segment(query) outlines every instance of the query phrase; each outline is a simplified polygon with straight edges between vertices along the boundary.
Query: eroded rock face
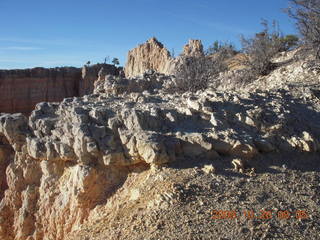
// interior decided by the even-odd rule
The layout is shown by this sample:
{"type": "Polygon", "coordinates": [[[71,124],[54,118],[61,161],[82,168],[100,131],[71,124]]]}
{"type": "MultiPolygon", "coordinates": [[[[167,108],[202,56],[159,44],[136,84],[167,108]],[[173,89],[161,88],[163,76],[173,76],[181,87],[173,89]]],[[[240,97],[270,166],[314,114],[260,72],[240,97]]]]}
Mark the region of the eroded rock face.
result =
{"type": "MultiPolygon", "coordinates": [[[[105,75],[101,73],[98,79],[95,83],[94,93],[109,93],[117,95],[128,93],[129,94],[141,93],[145,91],[149,91],[152,93],[162,90],[171,86],[174,84],[172,77],[157,73],[153,71],[144,72],[143,76],[136,78],[132,78],[128,79],[124,77],[120,76],[109,75],[105,75]]],[[[136,96],[139,97],[139,94],[136,96]]]]}
{"type": "Polygon", "coordinates": [[[81,74],[80,69],[74,68],[58,68],[54,69],[34,68],[35,69],[17,70],[0,70],[0,83],[1,81],[0,89],[1,93],[0,100],[0,111],[9,113],[20,112],[25,114],[29,114],[37,103],[43,101],[61,101],[64,97],[75,96],[79,96],[79,83],[81,79],[81,74]]]}
{"type": "Polygon", "coordinates": [[[1,200],[4,196],[4,192],[8,189],[8,185],[6,175],[6,170],[9,164],[12,160],[14,157],[14,151],[11,146],[8,142],[5,136],[1,136],[1,142],[2,144],[0,146],[0,198],[1,200]]]}
{"type": "MultiPolygon", "coordinates": [[[[279,151],[286,152],[316,152],[320,150],[319,138],[320,134],[319,121],[320,106],[316,100],[297,98],[290,91],[282,90],[247,92],[225,91],[221,92],[210,88],[196,93],[172,94],[164,93],[174,79],[168,76],[152,72],[144,74],[141,78],[129,79],[122,77],[113,77],[100,70],[99,79],[95,84],[95,93],[81,97],[66,98],[60,103],[39,103],[28,118],[21,114],[4,114],[0,116],[0,187],[0,238],[8,240],[36,240],[49,239],[62,240],[67,238],[69,234],[76,231],[92,212],[98,213],[99,206],[107,205],[113,194],[123,186],[130,174],[142,172],[147,169],[156,169],[160,166],[176,161],[195,159],[216,159],[227,155],[248,162],[260,154],[279,151]]],[[[139,191],[133,191],[130,197],[134,200],[139,198],[139,191]]],[[[204,171],[214,172],[214,168],[210,167],[204,171]]]]}
{"type": "Polygon", "coordinates": [[[127,58],[127,62],[125,68],[125,74],[127,78],[135,77],[144,73],[145,71],[150,69],[162,73],[168,74],[170,71],[170,62],[174,59],[172,59],[168,50],[155,38],[151,38],[144,44],[142,44],[130,51],[129,52],[127,58]]]}
{"type": "MultiPolygon", "coordinates": [[[[102,72],[105,74],[114,75],[119,75],[119,73],[121,69],[109,64],[97,64],[89,66],[84,66],[82,69],[80,85],[79,90],[79,94],[73,96],[82,96],[93,93],[94,87],[94,83],[97,79],[99,77],[99,73],[102,72]]],[[[65,96],[68,97],[70,96],[65,96]]]]}
{"type": "Polygon", "coordinates": [[[118,75],[118,70],[115,66],[106,64],[97,64],[89,67],[85,67],[82,69],[69,67],[48,69],[44,68],[37,68],[21,70],[0,70],[0,112],[14,113],[19,112],[27,115],[31,113],[37,103],[44,101],[53,102],[60,101],[67,97],[82,96],[93,92],[93,86],[99,71],[103,67],[110,74],[118,75]]]}
{"type": "Polygon", "coordinates": [[[181,63],[181,56],[200,56],[204,55],[202,42],[199,40],[189,40],[189,43],[184,46],[182,54],[176,58],[171,57],[169,51],[155,38],[151,38],[145,43],[140,45],[129,52],[127,58],[127,62],[125,68],[125,76],[128,78],[132,78],[140,76],[149,70],[155,71],[159,73],[169,75],[173,75],[177,66],[181,63]]]}
{"type": "Polygon", "coordinates": [[[181,53],[185,56],[199,56],[204,55],[203,48],[203,46],[201,40],[189,40],[189,43],[185,45],[183,49],[183,53],[181,53]]]}

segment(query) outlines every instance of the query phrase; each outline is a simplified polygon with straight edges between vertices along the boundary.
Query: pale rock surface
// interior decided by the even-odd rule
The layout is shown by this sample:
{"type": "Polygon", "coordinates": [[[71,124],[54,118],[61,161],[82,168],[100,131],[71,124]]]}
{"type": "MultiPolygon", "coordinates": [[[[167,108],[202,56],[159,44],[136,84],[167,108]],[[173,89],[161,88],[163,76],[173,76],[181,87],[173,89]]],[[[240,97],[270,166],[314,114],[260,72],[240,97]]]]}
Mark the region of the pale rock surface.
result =
{"type": "Polygon", "coordinates": [[[203,46],[201,40],[191,40],[193,39],[189,40],[189,43],[184,46],[182,55],[187,56],[202,56],[204,55],[203,46]]]}
{"type": "Polygon", "coordinates": [[[173,59],[170,55],[169,51],[154,37],[150,39],[144,44],[142,44],[128,52],[127,61],[125,68],[125,76],[128,78],[135,77],[141,75],[145,72],[150,69],[156,71],[160,73],[166,73],[166,74],[170,72],[170,64],[173,59]]]}
{"type": "MultiPolygon", "coordinates": [[[[234,157],[248,163],[265,152],[295,152],[316,153],[320,148],[319,142],[320,130],[319,124],[320,105],[317,96],[300,97],[285,89],[278,89],[250,91],[218,90],[212,87],[196,93],[172,94],[165,93],[173,78],[152,72],[146,73],[142,77],[129,80],[123,77],[113,77],[101,70],[95,86],[95,93],[81,97],[66,98],[60,103],[39,103],[28,118],[20,114],[1,114],[0,119],[0,198],[0,239],[13,240],[65,240],[74,234],[88,221],[93,221],[103,214],[103,209],[112,208],[111,212],[122,211],[122,204],[130,204],[131,211],[146,207],[164,209],[169,207],[175,197],[173,186],[166,183],[167,176],[162,174],[161,168],[174,162],[185,161],[218,160],[224,156],[234,157]],[[145,192],[135,186],[135,182],[147,182],[151,179],[154,185],[145,187],[145,192]],[[156,192],[159,186],[167,190],[160,193],[156,192]],[[151,193],[155,198],[150,200],[151,193]]],[[[215,170],[213,166],[207,165],[201,172],[212,174],[215,170]]]]}
{"type": "Polygon", "coordinates": [[[182,63],[182,56],[202,56],[204,55],[202,42],[199,40],[189,40],[189,43],[184,46],[181,55],[175,58],[171,56],[169,51],[155,38],[153,37],[146,42],[131,50],[128,54],[127,58],[127,62],[125,66],[125,76],[128,78],[134,78],[140,76],[146,72],[150,70],[160,73],[168,75],[173,75],[178,65],[182,63]]]}

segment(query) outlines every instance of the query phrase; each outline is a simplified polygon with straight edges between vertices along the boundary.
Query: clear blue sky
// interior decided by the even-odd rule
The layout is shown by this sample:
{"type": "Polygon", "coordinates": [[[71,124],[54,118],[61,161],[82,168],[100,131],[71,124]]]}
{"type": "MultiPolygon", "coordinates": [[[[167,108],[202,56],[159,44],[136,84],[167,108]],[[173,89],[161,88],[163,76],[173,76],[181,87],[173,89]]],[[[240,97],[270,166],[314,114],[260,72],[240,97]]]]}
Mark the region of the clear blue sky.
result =
{"type": "Polygon", "coordinates": [[[158,38],[169,50],[174,49],[176,54],[180,52],[184,44],[190,39],[201,39],[206,47],[216,40],[233,42],[239,47],[239,34],[249,36],[261,30],[260,22],[262,18],[269,20],[278,20],[283,33],[295,33],[294,23],[282,11],[288,4],[288,0],[227,0],[221,1],[215,0],[95,0],[0,0],[0,69],[36,67],[75,66],[81,66],[89,60],[93,63],[102,62],[106,56],[119,57],[121,64],[124,64],[128,50],[154,36],[158,38]]]}

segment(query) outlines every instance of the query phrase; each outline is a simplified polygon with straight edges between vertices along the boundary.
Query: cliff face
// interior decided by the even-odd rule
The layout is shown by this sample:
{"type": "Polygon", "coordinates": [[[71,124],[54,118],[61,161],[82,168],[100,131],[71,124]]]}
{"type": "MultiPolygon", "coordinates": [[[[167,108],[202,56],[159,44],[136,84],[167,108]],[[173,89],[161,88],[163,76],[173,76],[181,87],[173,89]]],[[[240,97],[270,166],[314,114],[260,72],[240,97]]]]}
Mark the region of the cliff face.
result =
{"type": "Polygon", "coordinates": [[[111,65],[103,64],[99,64],[88,67],[84,67],[83,71],[78,68],[67,67],[61,68],[53,68],[49,69],[43,68],[37,68],[21,70],[0,70],[0,112],[5,112],[10,113],[19,112],[28,115],[34,108],[37,103],[45,101],[50,102],[60,101],[67,97],[80,96],[87,94],[93,91],[93,86],[99,71],[103,66],[109,74],[117,74],[117,68],[111,65]]]}
{"type": "Polygon", "coordinates": [[[29,114],[37,103],[44,101],[61,101],[64,97],[77,96],[79,95],[79,82],[81,79],[81,73],[79,69],[75,68],[57,68],[53,69],[37,68],[32,69],[20,70],[4,70],[0,71],[0,89],[1,93],[0,98],[0,111],[12,113],[15,112],[20,112],[25,114],[29,114]]]}

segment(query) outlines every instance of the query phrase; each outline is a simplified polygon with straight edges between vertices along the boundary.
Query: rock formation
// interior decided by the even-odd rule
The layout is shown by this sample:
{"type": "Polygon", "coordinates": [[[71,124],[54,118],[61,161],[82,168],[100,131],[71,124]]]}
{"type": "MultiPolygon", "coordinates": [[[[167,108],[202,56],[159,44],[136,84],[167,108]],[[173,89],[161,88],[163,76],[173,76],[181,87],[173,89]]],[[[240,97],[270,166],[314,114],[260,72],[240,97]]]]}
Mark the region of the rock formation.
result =
{"type": "MultiPolygon", "coordinates": [[[[181,55],[176,58],[171,57],[169,51],[155,38],[151,38],[144,44],[142,44],[128,52],[127,61],[125,68],[125,74],[127,78],[133,78],[143,74],[144,73],[149,70],[152,70],[163,74],[170,75],[174,74],[175,69],[177,65],[181,63],[181,55]]],[[[184,46],[182,56],[200,56],[204,54],[203,50],[203,46],[200,40],[189,40],[188,44],[184,46]]]]}
{"type": "MultiPolygon", "coordinates": [[[[82,237],[83,226],[94,228],[98,224],[106,229],[105,223],[99,224],[99,220],[106,219],[109,228],[114,230],[112,239],[142,239],[133,237],[127,238],[120,234],[124,222],[128,225],[134,223],[140,211],[150,210],[151,218],[143,218],[142,227],[147,226],[159,215],[152,210],[161,208],[164,199],[167,204],[162,208],[167,208],[173,199],[192,197],[192,202],[198,203],[198,196],[192,195],[198,186],[192,183],[185,194],[179,186],[171,184],[163,168],[185,162],[184,168],[190,168],[190,162],[212,161],[233,163],[238,173],[254,175],[254,168],[247,169],[256,159],[269,154],[297,155],[303,152],[304,160],[310,156],[318,156],[320,149],[320,133],[319,74],[316,70],[303,67],[303,61],[276,70],[268,76],[257,80],[257,85],[251,84],[243,89],[219,89],[211,87],[201,91],[169,94],[168,90],[175,84],[175,78],[149,70],[139,77],[129,79],[122,76],[111,75],[109,70],[99,66],[92,72],[98,78],[94,85],[94,93],[78,97],[64,98],[62,102],[39,102],[29,117],[19,113],[0,114],[0,239],[11,240],[44,240],[91,239],[91,235],[82,237]],[[261,82],[282,81],[268,90],[261,82]],[[313,79],[312,84],[306,85],[306,79],[313,79]],[[300,81],[293,86],[293,79],[300,81]]],[[[57,69],[53,70],[35,69],[22,74],[30,79],[41,74],[51,81],[45,89],[55,86],[56,72],[71,80],[66,90],[75,90],[84,93],[91,91],[90,84],[77,85],[71,76],[79,74],[78,69],[57,69]]],[[[155,39],[150,39],[148,44],[129,53],[147,60],[149,52],[161,58],[158,63],[151,61],[147,67],[164,67],[163,63],[171,57],[155,39]]],[[[196,181],[201,173],[212,175],[219,170],[210,163],[199,168],[191,169],[187,177],[196,181]]],[[[199,42],[193,41],[185,49],[186,54],[197,54],[201,49],[199,42]]],[[[226,191],[221,182],[207,183],[205,192],[211,189],[226,191]]],[[[92,80],[90,69],[84,68],[83,73],[89,84],[92,80]]],[[[4,79],[18,79],[20,72],[14,70],[11,75],[5,75],[4,79]]],[[[172,170],[174,178],[180,179],[181,166],[172,170]]],[[[142,65],[136,69],[126,69],[130,74],[143,72],[142,65]]],[[[158,224],[149,231],[161,231],[163,225],[158,224]]],[[[230,196],[218,197],[220,202],[229,200],[230,196]]],[[[127,235],[135,234],[135,228],[129,228],[127,235]]],[[[38,87],[35,96],[40,96],[38,87]]],[[[227,179],[233,179],[235,175],[230,175],[227,179]]],[[[133,57],[130,64],[137,60],[133,57]]],[[[190,219],[183,219],[189,224],[190,219]]],[[[96,239],[107,239],[103,236],[96,239]]],[[[62,93],[56,97],[63,97],[62,93]]]]}
{"type": "MultiPolygon", "coordinates": [[[[94,88],[94,82],[97,80],[99,72],[102,71],[106,74],[113,75],[119,75],[119,71],[121,71],[121,68],[118,68],[113,65],[107,64],[96,64],[88,67],[89,66],[84,66],[82,69],[82,77],[80,82],[79,93],[79,94],[74,96],[82,96],[93,93],[94,88]]],[[[70,96],[65,96],[68,97],[70,96]]]]}
{"type": "Polygon", "coordinates": [[[182,55],[187,56],[199,56],[204,55],[203,48],[203,46],[201,40],[189,40],[189,43],[184,46],[182,55]]]}
{"type": "Polygon", "coordinates": [[[57,68],[53,69],[37,68],[32,69],[20,70],[0,70],[0,80],[1,84],[0,89],[1,93],[0,100],[0,111],[9,113],[20,112],[28,115],[34,108],[36,104],[42,101],[61,101],[64,97],[79,96],[79,83],[81,79],[81,73],[79,69],[75,68],[57,68]]]}
{"type": "Polygon", "coordinates": [[[45,69],[47,68],[37,68],[21,70],[0,70],[0,89],[1,93],[0,100],[0,112],[5,112],[9,113],[20,112],[28,115],[34,108],[37,103],[45,101],[52,102],[60,101],[67,97],[80,96],[87,94],[92,93],[94,82],[101,67],[104,67],[109,74],[117,74],[118,72],[117,68],[112,65],[104,64],[97,64],[89,67],[85,66],[81,74],[81,69],[69,67],[45,69]]]}
{"type": "MultiPolygon", "coordinates": [[[[277,89],[270,91],[243,92],[229,91],[220,92],[210,88],[196,93],[166,94],[172,78],[151,71],[136,79],[109,76],[105,71],[100,71],[98,80],[95,85],[95,93],[81,97],[66,98],[60,103],[39,103],[29,118],[19,114],[4,114],[0,116],[1,170],[0,239],[36,240],[49,239],[62,240],[78,230],[83,223],[101,206],[107,205],[114,194],[123,186],[133,173],[138,173],[184,159],[214,159],[224,156],[228,156],[249,161],[260,155],[272,152],[298,152],[313,153],[320,150],[319,105],[316,101],[295,97],[290,91],[277,89]]],[[[139,198],[139,191],[133,189],[129,199],[134,200],[139,198]]],[[[214,172],[213,166],[206,166],[203,171],[210,173],[214,172]]]]}
{"type": "Polygon", "coordinates": [[[153,38],[149,39],[145,44],[142,44],[130,51],[129,52],[127,58],[127,62],[125,68],[125,73],[126,77],[130,78],[131,77],[135,77],[142,74],[147,70],[153,70],[162,73],[168,74],[170,71],[170,62],[173,60],[169,52],[157,39],[153,37],[153,38]]]}

